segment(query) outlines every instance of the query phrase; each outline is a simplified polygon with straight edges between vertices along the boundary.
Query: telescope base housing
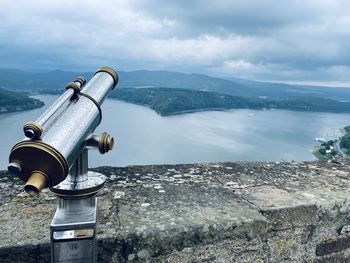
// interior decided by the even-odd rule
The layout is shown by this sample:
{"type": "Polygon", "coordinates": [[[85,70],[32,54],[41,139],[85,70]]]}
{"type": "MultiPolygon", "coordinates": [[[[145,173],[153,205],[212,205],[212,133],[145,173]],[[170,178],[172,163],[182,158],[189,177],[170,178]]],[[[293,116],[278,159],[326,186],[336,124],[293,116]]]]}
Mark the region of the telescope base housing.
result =
{"type": "Polygon", "coordinates": [[[96,252],[96,220],[97,200],[96,195],[99,190],[103,188],[106,177],[99,173],[88,171],[88,150],[83,148],[74,164],[70,169],[68,176],[64,181],[57,185],[50,188],[53,193],[59,197],[59,204],[51,224],[51,257],[52,263],[97,263],[96,252]]]}
{"type": "Polygon", "coordinates": [[[67,199],[59,198],[59,206],[53,218],[50,229],[51,235],[51,263],[97,263],[97,255],[96,250],[97,246],[96,239],[96,210],[97,206],[96,195],[95,195],[82,199],[67,199]]]}

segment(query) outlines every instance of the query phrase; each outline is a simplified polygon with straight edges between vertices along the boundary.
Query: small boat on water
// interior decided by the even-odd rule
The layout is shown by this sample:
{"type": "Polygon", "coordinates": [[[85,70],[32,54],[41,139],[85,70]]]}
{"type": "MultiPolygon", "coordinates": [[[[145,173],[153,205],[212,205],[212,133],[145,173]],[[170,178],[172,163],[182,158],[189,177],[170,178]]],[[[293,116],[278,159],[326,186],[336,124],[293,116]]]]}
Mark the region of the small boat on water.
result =
{"type": "Polygon", "coordinates": [[[323,143],[327,141],[323,138],[320,138],[318,137],[313,140],[320,143],[323,143]]]}

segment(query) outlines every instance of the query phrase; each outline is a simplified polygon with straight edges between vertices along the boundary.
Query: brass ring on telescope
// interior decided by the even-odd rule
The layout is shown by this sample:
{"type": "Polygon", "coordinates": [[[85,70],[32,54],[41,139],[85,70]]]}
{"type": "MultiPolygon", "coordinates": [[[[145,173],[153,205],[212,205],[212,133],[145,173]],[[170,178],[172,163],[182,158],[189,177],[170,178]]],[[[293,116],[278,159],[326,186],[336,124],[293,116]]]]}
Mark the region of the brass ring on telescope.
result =
{"type": "Polygon", "coordinates": [[[27,122],[23,127],[23,129],[25,136],[31,139],[40,139],[41,136],[43,132],[43,129],[40,124],[39,124],[35,122],[27,122]]]}
{"type": "Polygon", "coordinates": [[[82,76],[78,76],[76,80],[75,81],[75,82],[79,82],[81,85],[82,88],[86,83],[86,79],[82,76]]]}
{"type": "Polygon", "coordinates": [[[67,161],[62,155],[62,154],[53,147],[41,141],[26,140],[18,143],[12,148],[9,159],[10,163],[15,162],[21,165],[22,171],[18,175],[22,180],[26,182],[34,171],[39,171],[47,176],[46,187],[50,187],[56,185],[61,182],[66,178],[68,174],[69,168],[67,161]]]}
{"type": "Polygon", "coordinates": [[[104,66],[102,67],[97,71],[96,72],[94,75],[95,75],[100,72],[105,72],[111,75],[114,81],[114,84],[112,88],[113,90],[114,88],[117,84],[119,79],[117,72],[112,68],[110,67],[104,66]]]}
{"type": "Polygon", "coordinates": [[[66,90],[71,89],[74,91],[74,95],[72,96],[71,100],[74,99],[76,99],[78,95],[80,92],[80,88],[77,84],[73,82],[69,82],[65,88],[66,90]]]}

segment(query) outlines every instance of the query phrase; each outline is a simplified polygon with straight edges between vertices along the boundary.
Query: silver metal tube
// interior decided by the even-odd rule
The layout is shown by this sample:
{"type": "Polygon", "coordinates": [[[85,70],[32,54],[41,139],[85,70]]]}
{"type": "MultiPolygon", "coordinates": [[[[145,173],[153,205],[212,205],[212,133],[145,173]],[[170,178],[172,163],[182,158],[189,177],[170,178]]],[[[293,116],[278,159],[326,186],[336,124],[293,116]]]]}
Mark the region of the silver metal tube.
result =
{"type": "Polygon", "coordinates": [[[51,123],[53,123],[60,114],[68,104],[71,97],[74,96],[74,91],[71,89],[69,89],[55,101],[35,122],[29,122],[24,125],[24,133],[27,138],[32,139],[40,139],[45,130],[49,127],[51,123]]]}
{"type": "Polygon", "coordinates": [[[76,98],[76,94],[80,91],[82,87],[86,82],[85,78],[80,76],[73,82],[69,83],[66,87],[66,92],[55,101],[53,105],[52,105],[34,122],[30,122],[24,125],[23,129],[26,137],[30,139],[40,139],[46,128],[49,127],[50,123],[54,122],[56,118],[63,109],[63,105],[69,100],[76,98]]]}
{"type": "Polygon", "coordinates": [[[94,209],[96,204],[96,198],[95,196],[92,198],[90,197],[78,199],[65,199],[59,198],[59,210],[64,210],[65,212],[72,213],[81,213],[81,212],[94,209]]]}
{"type": "MultiPolygon", "coordinates": [[[[70,102],[61,114],[59,118],[48,127],[42,137],[42,141],[57,149],[65,158],[70,166],[73,164],[78,155],[85,140],[95,129],[98,126],[100,117],[98,109],[92,101],[86,97],[80,96],[78,100],[70,102]]],[[[94,98],[97,103],[101,105],[108,92],[114,87],[114,79],[110,74],[103,72],[98,72],[85,86],[82,90],[82,92],[94,98]]]]}
{"type": "MultiPolygon", "coordinates": [[[[53,123],[60,114],[64,109],[66,105],[64,104],[67,104],[74,94],[74,90],[70,89],[67,89],[64,94],[63,94],[44,112],[34,123],[38,125],[42,128],[43,132],[44,133],[51,123],[53,123]]],[[[86,80],[81,77],[80,77],[73,83],[80,89],[81,89],[86,80]]],[[[36,132],[31,129],[26,129],[25,132],[26,137],[33,139],[35,137],[35,133],[36,132]]]]}
{"type": "Polygon", "coordinates": [[[88,180],[88,150],[84,148],[78,157],[75,162],[71,167],[68,175],[66,180],[71,183],[73,184],[77,184],[88,180]]]}
{"type": "Polygon", "coordinates": [[[73,89],[68,89],[39,117],[35,122],[36,123],[40,125],[41,125],[44,130],[48,128],[48,120],[52,120],[50,121],[52,122],[56,119],[59,114],[59,112],[63,110],[66,107],[63,107],[64,104],[69,102],[70,99],[74,93],[73,89]]]}

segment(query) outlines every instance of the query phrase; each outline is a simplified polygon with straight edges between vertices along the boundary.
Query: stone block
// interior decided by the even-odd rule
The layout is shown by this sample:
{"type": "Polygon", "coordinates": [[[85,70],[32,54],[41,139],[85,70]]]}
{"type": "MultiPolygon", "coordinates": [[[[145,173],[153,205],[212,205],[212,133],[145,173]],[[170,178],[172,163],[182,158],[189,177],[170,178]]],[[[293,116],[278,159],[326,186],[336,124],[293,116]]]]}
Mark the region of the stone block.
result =
{"type": "Polygon", "coordinates": [[[316,255],[318,256],[322,256],[334,253],[340,252],[349,248],[350,248],[350,236],[346,236],[348,237],[343,237],[336,239],[332,240],[328,240],[317,244],[316,249],[316,255]]]}

